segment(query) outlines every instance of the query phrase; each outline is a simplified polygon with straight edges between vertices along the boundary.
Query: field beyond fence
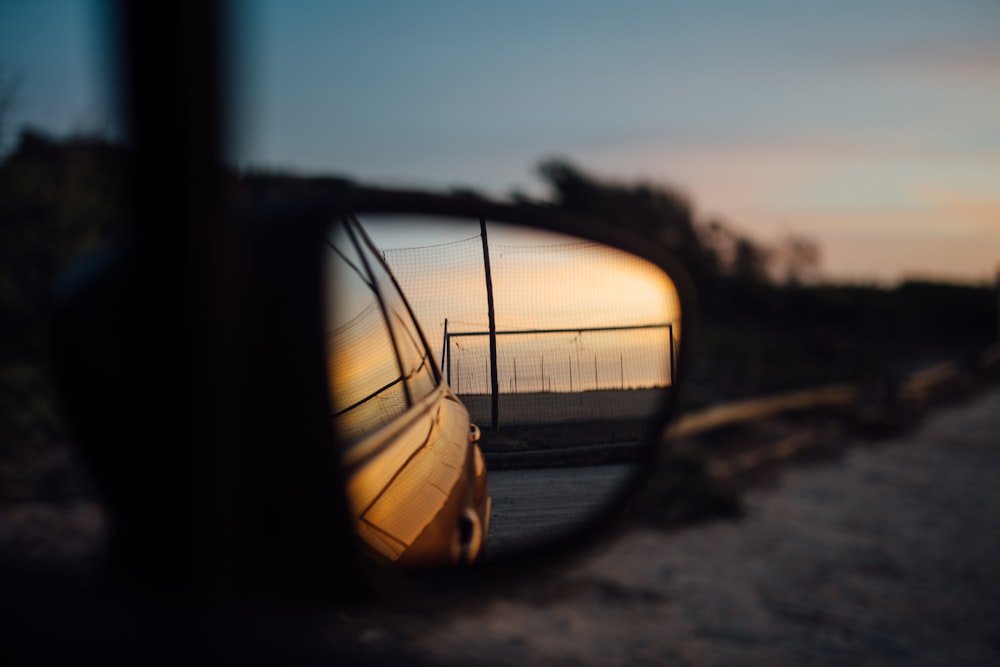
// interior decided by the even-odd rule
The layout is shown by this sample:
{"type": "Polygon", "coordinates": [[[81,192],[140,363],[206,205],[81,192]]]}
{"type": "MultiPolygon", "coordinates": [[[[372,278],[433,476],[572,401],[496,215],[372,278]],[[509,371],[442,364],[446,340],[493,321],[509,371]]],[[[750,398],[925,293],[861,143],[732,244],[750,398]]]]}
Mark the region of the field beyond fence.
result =
{"type": "MultiPolygon", "coordinates": [[[[608,406],[614,405],[614,419],[619,420],[648,418],[665,405],[669,388],[655,388],[616,390],[596,390],[580,392],[540,392],[499,395],[499,408],[505,426],[570,421],[591,421],[607,419],[609,415],[608,406]]],[[[485,427],[491,423],[491,396],[487,394],[465,394],[458,396],[469,410],[473,421],[485,427]]]]}

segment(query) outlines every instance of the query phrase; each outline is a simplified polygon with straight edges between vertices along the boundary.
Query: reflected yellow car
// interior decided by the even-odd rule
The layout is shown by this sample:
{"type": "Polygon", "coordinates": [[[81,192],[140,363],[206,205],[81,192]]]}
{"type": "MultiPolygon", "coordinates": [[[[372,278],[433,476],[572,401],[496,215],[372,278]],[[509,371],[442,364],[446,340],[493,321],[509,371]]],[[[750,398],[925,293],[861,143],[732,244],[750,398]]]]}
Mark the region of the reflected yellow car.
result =
{"type": "Polygon", "coordinates": [[[487,490],[486,466],[478,444],[480,430],[470,421],[469,412],[449,388],[406,299],[378,251],[356,219],[347,216],[334,223],[327,238],[329,250],[326,266],[328,301],[326,305],[328,375],[334,427],[343,448],[342,461],[348,476],[347,494],[353,513],[356,531],[375,559],[407,566],[431,566],[472,563],[481,556],[487,540],[491,503],[487,490]]]}

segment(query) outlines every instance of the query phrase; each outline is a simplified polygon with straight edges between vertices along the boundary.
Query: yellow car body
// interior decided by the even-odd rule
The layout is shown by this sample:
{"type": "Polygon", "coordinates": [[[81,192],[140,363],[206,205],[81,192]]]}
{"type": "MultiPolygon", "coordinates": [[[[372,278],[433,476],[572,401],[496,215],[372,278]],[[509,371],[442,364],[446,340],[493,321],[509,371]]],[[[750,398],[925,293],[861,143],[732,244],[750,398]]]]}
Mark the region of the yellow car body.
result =
{"type": "Polygon", "coordinates": [[[333,424],[348,482],[345,490],[358,535],[376,560],[404,565],[436,566],[471,563],[481,556],[488,535],[491,503],[487,491],[487,471],[479,445],[479,429],[471,423],[468,410],[449,388],[406,298],[379,252],[356,219],[350,216],[337,221],[329,237],[328,273],[330,289],[327,322],[328,373],[333,424]]]}

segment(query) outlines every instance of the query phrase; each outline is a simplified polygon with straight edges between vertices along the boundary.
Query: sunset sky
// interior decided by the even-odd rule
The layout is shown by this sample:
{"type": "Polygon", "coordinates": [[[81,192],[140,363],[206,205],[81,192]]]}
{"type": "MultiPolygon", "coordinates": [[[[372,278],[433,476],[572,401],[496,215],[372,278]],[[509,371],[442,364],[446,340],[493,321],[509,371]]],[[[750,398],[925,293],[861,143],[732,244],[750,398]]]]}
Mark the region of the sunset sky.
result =
{"type": "MultiPolygon", "coordinates": [[[[984,280],[996,275],[1000,259],[1000,2],[985,0],[655,2],[651,0],[539,2],[287,2],[249,0],[232,4],[242,10],[234,29],[239,80],[234,100],[233,153],[238,163],[341,174],[385,184],[447,188],[461,185],[500,195],[516,190],[545,194],[534,168],[545,157],[561,156],[598,175],[624,181],[644,180],[681,189],[702,217],[718,217],[763,242],[798,233],[821,242],[825,275],[832,278],[893,280],[914,275],[984,280]]],[[[112,59],[100,5],[63,0],[0,5],[0,72],[22,78],[17,101],[5,124],[4,147],[25,122],[59,134],[85,130],[112,132],[118,127],[103,73],[112,59]]]]}
{"type": "MultiPolygon", "coordinates": [[[[496,328],[500,332],[547,330],[541,335],[523,334],[504,336],[498,341],[499,375],[505,392],[512,377],[520,377],[520,389],[550,387],[552,391],[662,386],[670,383],[668,349],[681,340],[680,307],[675,286],[661,270],[632,254],[555,233],[526,233],[512,226],[487,221],[496,328]],[[588,374],[576,373],[575,385],[566,363],[569,357],[588,368],[588,374]],[[626,327],[617,331],[586,330],[607,327],[626,327]]],[[[454,371],[464,362],[464,393],[489,392],[489,374],[471,375],[468,364],[473,360],[488,372],[489,342],[486,335],[462,336],[489,330],[488,305],[479,224],[473,221],[456,225],[424,218],[404,220],[396,216],[390,224],[377,217],[360,215],[361,224],[380,250],[412,307],[432,349],[441,351],[445,328],[456,337],[450,340],[454,371]],[[444,245],[413,248],[411,237],[395,230],[425,228],[436,240],[452,239],[444,245]]],[[[356,281],[336,277],[348,266],[331,251],[329,268],[332,286],[327,325],[343,348],[366,352],[371,338],[368,328],[371,294],[356,281]],[[365,346],[347,341],[366,340],[365,346]]],[[[341,233],[330,239],[340,249],[350,247],[341,233]]]]}

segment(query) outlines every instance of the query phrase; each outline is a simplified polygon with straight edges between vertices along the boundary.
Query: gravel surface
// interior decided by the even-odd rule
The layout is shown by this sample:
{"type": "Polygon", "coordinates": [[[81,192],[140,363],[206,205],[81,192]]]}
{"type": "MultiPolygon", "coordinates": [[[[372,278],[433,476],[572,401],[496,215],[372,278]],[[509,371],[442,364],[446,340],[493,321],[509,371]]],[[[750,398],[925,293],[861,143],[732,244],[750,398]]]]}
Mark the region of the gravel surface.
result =
{"type": "Polygon", "coordinates": [[[502,665],[1000,665],[1000,389],[993,388],[967,404],[940,411],[909,435],[875,445],[857,444],[840,459],[786,470],[776,487],[751,490],[745,498],[746,517],[738,521],[721,521],[668,533],[647,529],[634,529],[599,554],[576,564],[554,580],[535,584],[450,616],[438,617],[403,634],[415,652],[433,661],[451,664],[502,665]]]}

